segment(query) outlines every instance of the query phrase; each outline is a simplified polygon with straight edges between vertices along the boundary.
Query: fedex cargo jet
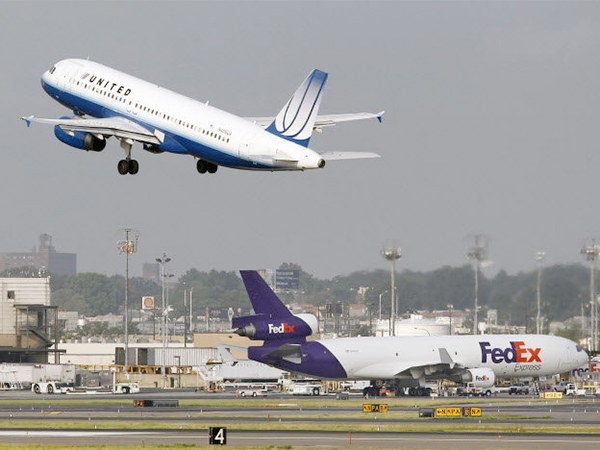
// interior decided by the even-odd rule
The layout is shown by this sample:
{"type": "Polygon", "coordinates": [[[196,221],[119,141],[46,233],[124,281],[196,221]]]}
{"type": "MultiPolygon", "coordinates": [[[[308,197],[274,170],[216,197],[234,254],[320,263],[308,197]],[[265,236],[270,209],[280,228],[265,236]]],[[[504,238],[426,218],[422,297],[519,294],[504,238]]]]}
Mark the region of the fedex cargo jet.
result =
{"type": "Polygon", "coordinates": [[[57,63],[42,76],[41,83],[47,94],[73,112],[73,116],[56,119],[46,119],[30,116],[21,118],[29,125],[33,122],[55,125],[55,135],[62,142],[79,149],[98,152],[105,148],[107,139],[114,136],[124,151],[126,156],[117,165],[119,174],[137,174],[140,164],[131,156],[134,142],[140,142],[144,149],[152,153],[167,152],[194,156],[199,173],[214,173],[221,166],[239,169],[268,171],[299,170],[322,168],[331,160],[379,157],[375,153],[341,152],[318,153],[308,147],[312,132],[340,122],[375,118],[381,121],[383,113],[356,113],[329,115],[317,115],[328,74],[319,70],[313,70],[291,97],[276,117],[254,117],[242,118],[148,82],[92,61],[77,59],[66,59],[57,63]]]}
{"type": "Polygon", "coordinates": [[[411,337],[357,337],[307,341],[306,337],[317,332],[317,319],[311,314],[293,315],[256,271],[241,271],[242,278],[256,315],[233,318],[232,325],[237,334],[264,341],[264,345],[247,349],[249,358],[284,370],[299,372],[315,377],[333,379],[373,380],[372,390],[381,385],[380,381],[389,381],[392,386],[402,386],[402,380],[416,380],[422,388],[426,382],[443,378],[459,382],[471,382],[477,387],[487,388],[493,385],[497,377],[547,376],[566,372],[581,366],[588,361],[588,355],[579,345],[562,337],[539,335],[466,335],[411,337]]]}

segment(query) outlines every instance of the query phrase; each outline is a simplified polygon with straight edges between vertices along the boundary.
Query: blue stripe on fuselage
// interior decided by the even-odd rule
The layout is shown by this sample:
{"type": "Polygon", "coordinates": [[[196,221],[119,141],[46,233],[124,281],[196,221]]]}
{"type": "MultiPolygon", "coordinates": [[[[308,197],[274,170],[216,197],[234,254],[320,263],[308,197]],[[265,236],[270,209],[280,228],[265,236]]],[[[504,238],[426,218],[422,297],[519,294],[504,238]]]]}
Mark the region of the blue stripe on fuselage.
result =
{"type": "Polygon", "coordinates": [[[189,154],[222,166],[252,170],[281,170],[281,169],[244,159],[238,157],[168,131],[158,128],[152,124],[138,120],[134,115],[126,115],[81,97],[61,90],[43,81],[41,86],[48,95],[69,109],[99,118],[115,117],[119,116],[124,117],[150,130],[158,129],[165,134],[164,143],[158,147],[167,152],[181,154],[189,154]]]}

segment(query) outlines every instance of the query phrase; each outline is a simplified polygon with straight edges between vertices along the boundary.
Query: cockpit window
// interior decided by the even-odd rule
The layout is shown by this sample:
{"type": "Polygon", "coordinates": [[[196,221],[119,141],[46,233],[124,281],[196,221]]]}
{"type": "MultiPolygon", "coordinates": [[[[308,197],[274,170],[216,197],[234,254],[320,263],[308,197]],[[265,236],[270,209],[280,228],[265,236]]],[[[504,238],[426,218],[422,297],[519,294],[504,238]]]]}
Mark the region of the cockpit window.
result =
{"type": "Polygon", "coordinates": [[[583,350],[581,346],[577,344],[576,343],[576,348],[577,352],[582,352],[583,350]]]}
{"type": "Polygon", "coordinates": [[[56,69],[56,66],[54,66],[49,70],[50,74],[53,74],[56,69]]]}

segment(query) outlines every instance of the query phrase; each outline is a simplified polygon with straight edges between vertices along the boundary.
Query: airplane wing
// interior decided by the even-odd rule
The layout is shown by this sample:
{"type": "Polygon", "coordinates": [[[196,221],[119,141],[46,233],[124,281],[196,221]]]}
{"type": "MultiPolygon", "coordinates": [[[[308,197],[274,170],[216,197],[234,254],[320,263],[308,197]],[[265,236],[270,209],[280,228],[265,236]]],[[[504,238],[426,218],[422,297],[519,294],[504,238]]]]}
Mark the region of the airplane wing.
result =
{"type": "Polygon", "coordinates": [[[114,136],[121,139],[131,139],[140,142],[150,144],[160,144],[165,136],[158,130],[154,133],[140,125],[123,117],[112,117],[99,119],[93,118],[70,118],[52,119],[38,118],[34,116],[21,117],[30,127],[31,122],[43,123],[58,126],[67,132],[73,132],[77,131],[86,132],[99,136],[107,137],[114,136]]]}
{"type": "MultiPolygon", "coordinates": [[[[326,115],[317,115],[313,127],[314,130],[321,131],[323,127],[332,126],[336,125],[337,123],[350,121],[372,119],[376,119],[381,122],[385,111],[381,111],[378,113],[365,113],[367,112],[326,115]]],[[[270,125],[276,117],[246,117],[246,119],[264,128],[270,125]]]]}
{"type": "Polygon", "coordinates": [[[461,364],[453,361],[446,348],[438,348],[439,360],[434,359],[429,362],[421,362],[421,364],[409,365],[398,370],[395,376],[404,375],[410,375],[413,379],[418,379],[424,376],[443,377],[451,376],[463,372],[466,368],[461,364]]]}

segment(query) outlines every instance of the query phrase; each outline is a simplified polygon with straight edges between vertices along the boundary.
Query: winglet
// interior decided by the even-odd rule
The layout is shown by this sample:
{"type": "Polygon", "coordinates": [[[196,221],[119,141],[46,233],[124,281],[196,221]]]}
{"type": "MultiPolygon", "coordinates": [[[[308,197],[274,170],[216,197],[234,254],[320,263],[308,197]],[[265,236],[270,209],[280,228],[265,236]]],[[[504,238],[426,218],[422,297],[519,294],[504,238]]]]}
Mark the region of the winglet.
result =
{"type": "Polygon", "coordinates": [[[28,128],[29,127],[30,127],[32,120],[35,117],[32,115],[29,116],[21,117],[21,120],[24,120],[26,123],[28,128]]]}

